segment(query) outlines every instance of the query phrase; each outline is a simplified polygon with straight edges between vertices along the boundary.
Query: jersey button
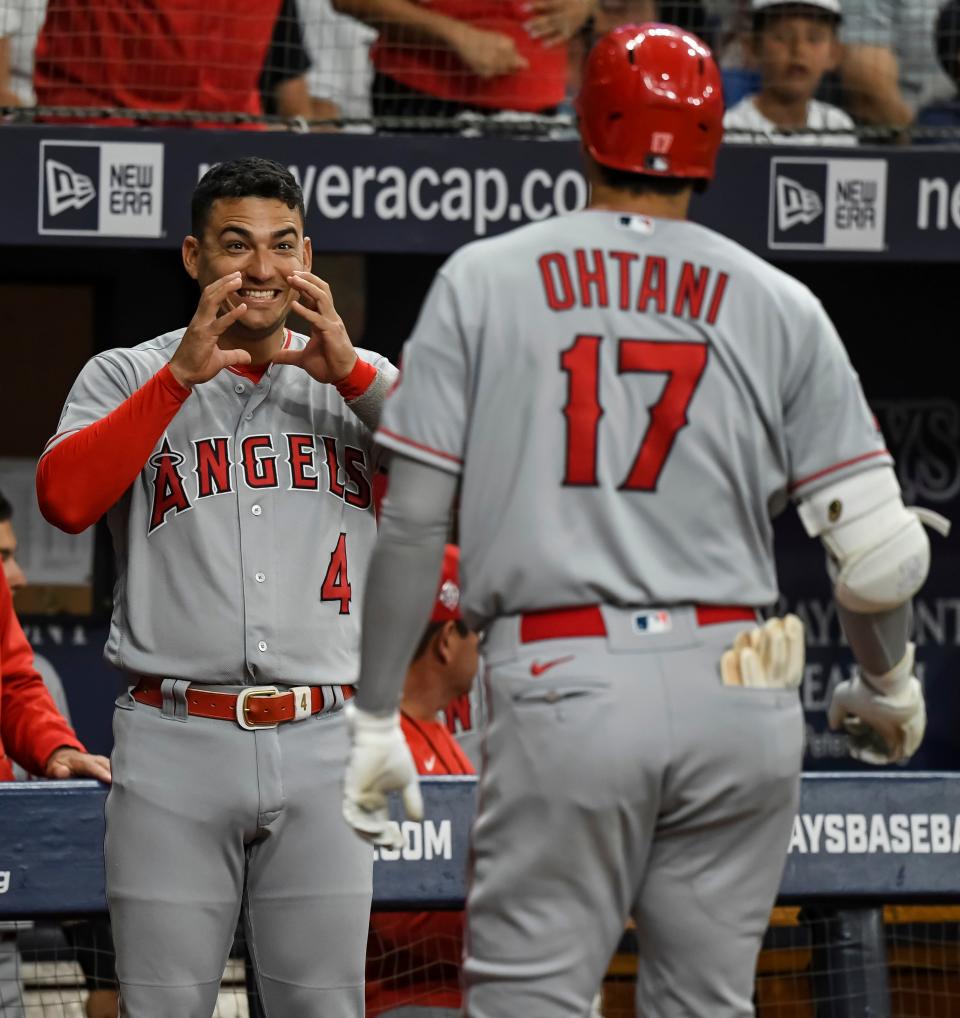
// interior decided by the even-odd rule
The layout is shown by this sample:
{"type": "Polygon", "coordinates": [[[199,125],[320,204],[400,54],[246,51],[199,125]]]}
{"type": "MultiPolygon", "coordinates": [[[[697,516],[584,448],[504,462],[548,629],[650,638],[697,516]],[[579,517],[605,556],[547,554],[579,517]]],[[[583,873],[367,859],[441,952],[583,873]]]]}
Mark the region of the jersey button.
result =
{"type": "Polygon", "coordinates": [[[244,414],[244,420],[248,421],[252,420],[253,416],[253,412],[248,412],[244,414]]]}
{"type": "Polygon", "coordinates": [[[264,652],[266,651],[268,646],[266,642],[262,640],[257,644],[259,651],[264,652]]]}
{"type": "Polygon", "coordinates": [[[242,394],[245,390],[245,386],[241,383],[237,383],[234,388],[237,394],[242,394]]]}
{"type": "Polygon", "coordinates": [[[251,511],[253,515],[258,516],[262,515],[262,507],[258,504],[256,504],[251,507],[251,511]]]}
{"type": "Polygon", "coordinates": [[[262,583],[266,580],[265,574],[261,572],[257,572],[255,575],[255,579],[258,583],[262,583]]]}

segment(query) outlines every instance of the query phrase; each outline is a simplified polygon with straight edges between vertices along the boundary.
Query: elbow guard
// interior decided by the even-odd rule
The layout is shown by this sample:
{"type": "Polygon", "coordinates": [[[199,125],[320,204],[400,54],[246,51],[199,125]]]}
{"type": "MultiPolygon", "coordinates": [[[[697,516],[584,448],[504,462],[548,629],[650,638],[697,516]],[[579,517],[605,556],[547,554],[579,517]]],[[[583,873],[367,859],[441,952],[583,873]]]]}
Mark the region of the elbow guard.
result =
{"type": "Polygon", "coordinates": [[[838,602],[852,612],[869,613],[888,611],[908,601],[922,586],[929,572],[930,546],[923,524],[946,536],[951,524],[942,516],[929,510],[904,506],[898,482],[891,466],[861,472],[817,491],[801,500],[798,511],[808,535],[820,537],[828,553],[829,568],[838,602]]]}

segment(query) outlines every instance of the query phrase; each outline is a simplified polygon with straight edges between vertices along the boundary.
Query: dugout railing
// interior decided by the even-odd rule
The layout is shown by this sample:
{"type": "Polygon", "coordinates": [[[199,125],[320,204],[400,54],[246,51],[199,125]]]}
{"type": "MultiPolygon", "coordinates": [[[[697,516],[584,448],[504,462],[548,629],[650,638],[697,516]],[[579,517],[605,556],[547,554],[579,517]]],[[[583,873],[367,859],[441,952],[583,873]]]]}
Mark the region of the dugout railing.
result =
{"type": "MultiPolygon", "coordinates": [[[[757,979],[758,1013],[771,1018],[937,1018],[960,1013],[960,954],[956,905],[960,900],[960,783],[955,773],[883,773],[874,774],[826,773],[805,775],[777,908],[767,933],[757,979]]],[[[56,918],[93,914],[104,911],[102,840],[105,789],[90,781],[12,783],[0,786],[0,920],[56,918]]],[[[464,898],[468,834],[474,810],[475,781],[469,777],[423,780],[427,816],[422,823],[404,821],[405,848],[398,853],[381,852],[374,865],[375,906],[382,909],[457,908],[464,898]]],[[[630,996],[631,956],[638,948],[629,929],[611,966],[606,1016],[631,1014],[623,1000],[630,996]],[[625,984],[617,1004],[616,981],[625,984]]]]}

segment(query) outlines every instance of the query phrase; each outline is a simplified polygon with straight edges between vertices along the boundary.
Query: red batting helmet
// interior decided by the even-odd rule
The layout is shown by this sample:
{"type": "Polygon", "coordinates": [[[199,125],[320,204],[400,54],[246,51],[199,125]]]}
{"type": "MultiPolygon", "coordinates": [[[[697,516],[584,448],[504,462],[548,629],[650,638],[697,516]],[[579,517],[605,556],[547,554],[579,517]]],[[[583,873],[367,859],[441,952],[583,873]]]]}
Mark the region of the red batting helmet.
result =
{"type": "Polygon", "coordinates": [[[720,73],[709,49],[697,36],[669,24],[650,23],[617,27],[597,41],[588,58],[577,103],[581,134],[586,151],[599,163],[615,169],[658,176],[711,179],[722,135],[723,101],[720,73]]]}

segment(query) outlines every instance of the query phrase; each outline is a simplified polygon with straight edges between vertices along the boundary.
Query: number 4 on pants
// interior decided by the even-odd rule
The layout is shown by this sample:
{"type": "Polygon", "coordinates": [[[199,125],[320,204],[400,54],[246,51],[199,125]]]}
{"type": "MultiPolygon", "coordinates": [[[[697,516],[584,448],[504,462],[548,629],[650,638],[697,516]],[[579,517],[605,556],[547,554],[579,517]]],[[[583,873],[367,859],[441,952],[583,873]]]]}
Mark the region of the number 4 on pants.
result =
{"type": "MultiPolygon", "coordinates": [[[[707,363],[708,347],[703,342],[620,339],[618,343],[618,374],[637,373],[666,374],[668,378],[659,400],[649,408],[649,422],[632,466],[619,490],[654,491],[678,433],[688,422],[687,411],[707,363]]],[[[604,413],[599,394],[601,336],[581,334],[560,356],[560,368],[569,375],[568,396],[563,411],[567,426],[564,485],[597,487],[597,456],[600,420],[604,413]]]]}

